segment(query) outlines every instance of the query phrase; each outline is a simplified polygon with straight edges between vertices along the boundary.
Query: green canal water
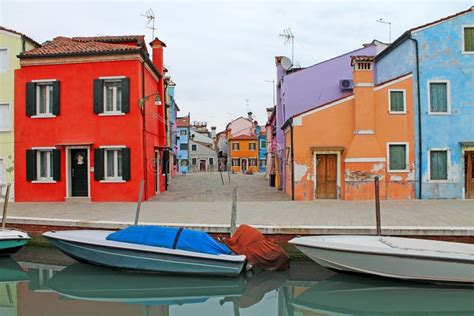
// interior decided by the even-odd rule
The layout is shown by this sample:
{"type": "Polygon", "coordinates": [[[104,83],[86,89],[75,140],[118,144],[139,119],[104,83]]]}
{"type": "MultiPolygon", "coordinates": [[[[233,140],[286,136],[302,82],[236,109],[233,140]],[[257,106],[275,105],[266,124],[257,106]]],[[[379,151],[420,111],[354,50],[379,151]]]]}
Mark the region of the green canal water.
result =
{"type": "Polygon", "coordinates": [[[234,279],[224,278],[182,277],[124,272],[77,263],[51,248],[26,247],[13,258],[0,259],[0,315],[155,315],[159,316],[192,315],[267,315],[290,316],[339,315],[474,315],[474,290],[470,288],[394,281],[383,279],[341,274],[325,269],[309,261],[294,261],[288,271],[280,272],[255,271],[234,279]]]}

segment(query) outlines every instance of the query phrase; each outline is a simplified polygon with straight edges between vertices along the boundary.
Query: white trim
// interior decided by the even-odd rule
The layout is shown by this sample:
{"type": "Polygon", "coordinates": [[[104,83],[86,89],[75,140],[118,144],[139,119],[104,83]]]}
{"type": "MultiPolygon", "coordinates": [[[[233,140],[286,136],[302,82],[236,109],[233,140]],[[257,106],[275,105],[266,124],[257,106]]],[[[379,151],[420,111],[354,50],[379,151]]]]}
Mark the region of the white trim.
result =
{"type": "MultiPolygon", "coordinates": [[[[119,167],[118,154],[118,152],[122,149],[120,148],[114,147],[112,148],[108,148],[104,150],[104,166],[103,164],[104,170],[104,179],[102,180],[109,182],[119,182],[123,181],[123,175],[122,176],[118,176],[119,167]],[[107,152],[109,151],[113,152],[113,176],[110,176],[112,177],[107,176],[107,169],[108,163],[107,152]]],[[[122,172],[123,173],[123,169],[122,172]]]]}
{"type": "Polygon", "coordinates": [[[389,89],[388,92],[388,110],[389,114],[399,115],[401,114],[405,114],[407,113],[406,98],[406,90],[404,89],[389,89]],[[402,92],[403,94],[403,110],[401,111],[392,111],[391,108],[391,92],[402,92]]]}
{"type": "Polygon", "coordinates": [[[104,146],[99,146],[100,149],[117,149],[126,148],[126,146],[124,145],[102,145],[104,146]]]}
{"type": "Polygon", "coordinates": [[[127,181],[120,179],[122,178],[109,178],[111,179],[99,180],[100,183],[124,183],[127,181]]]}
{"type": "Polygon", "coordinates": [[[73,149],[87,149],[87,166],[88,172],[87,170],[88,182],[88,194],[87,198],[91,198],[91,177],[90,154],[90,146],[66,146],[65,149],[65,155],[66,159],[65,163],[66,173],[66,197],[69,198],[73,197],[72,194],[72,181],[70,171],[70,166],[69,166],[71,158],[70,157],[70,150],[73,149]]]}
{"type": "Polygon", "coordinates": [[[350,163],[365,162],[386,162],[386,158],[380,157],[361,157],[359,158],[347,158],[343,161],[346,162],[350,163]]]}
{"type": "Polygon", "coordinates": [[[52,146],[46,146],[44,147],[31,147],[31,150],[53,150],[57,149],[56,147],[52,146]]]}
{"type": "Polygon", "coordinates": [[[439,79],[440,80],[437,79],[433,80],[427,80],[427,84],[428,104],[428,114],[431,115],[451,115],[451,95],[450,82],[449,80],[439,79]],[[447,112],[432,112],[431,109],[431,105],[430,84],[432,83],[446,83],[447,95],[447,112]]]}
{"type": "Polygon", "coordinates": [[[335,154],[337,155],[336,182],[336,199],[340,199],[341,191],[341,151],[315,151],[317,150],[313,151],[313,188],[314,200],[316,200],[317,184],[317,168],[316,157],[319,153],[321,155],[324,154],[335,154]]]}
{"type": "Polygon", "coordinates": [[[0,30],[0,34],[1,34],[17,38],[21,39],[22,37],[21,35],[13,33],[9,31],[5,30],[0,30]]]}
{"type": "Polygon", "coordinates": [[[302,126],[302,117],[296,117],[292,119],[294,120],[293,121],[292,123],[293,127],[298,126],[302,126]]]}
{"type": "Polygon", "coordinates": [[[375,85],[372,83],[368,83],[362,82],[360,83],[354,83],[353,86],[354,88],[361,87],[372,87],[375,85]]]}
{"type": "Polygon", "coordinates": [[[126,114],[127,113],[116,111],[112,111],[108,112],[98,113],[98,116],[122,116],[126,114]]]}
{"type": "Polygon", "coordinates": [[[29,118],[31,118],[35,119],[50,118],[54,118],[57,116],[53,114],[37,114],[39,115],[34,115],[29,118]]]}
{"type": "Polygon", "coordinates": [[[55,180],[32,180],[31,183],[40,184],[57,183],[57,181],[55,180]]]}
{"type": "Polygon", "coordinates": [[[461,41],[462,43],[462,54],[474,54],[474,51],[466,51],[465,48],[465,36],[464,32],[465,28],[474,28],[474,24],[466,24],[468,25],[463,25],[461,26],[462,32],[461,31],[462,35],[461,41]]]}
{"type": "Polygon", "coordinates": [[[452,182],[450,179],[450,172],[451,166],[450,168],[451,162],[451,151],[449,147],[445,147],[447,148],[432,148],[428,149],[427,162],[427,171],[428,177],[427,182],[432,183],[448,183],[452,182]],[[443,180],[431,180],[431,151],[446,151],[447,153],[447,179],[443,180]]]}
{"type": "Polygon", "coordinates": [[[386,144],[387,164],[387,172],[408,172],[410,171],[409,162],[409,143],[407,142],[387,142],[386,144]],[[405,158],[406,167],[407,168],[398,170],[396,169],[390,169],[390,145],[405,145],[406,149],[406,153],[405,158]]]}
{"type": "Polygon", "coordinates": [[[304,113],[297,115],[293,118],[293,120],[296,118],[304,118],[304,117],[312,114],[326,109],[340,104],[350,100],[354,99],[354,95],[350,95],[350,96],[344,98],[333,102],[314,109],[304,113]]]}
{"type": "Polygon", "coordinates": [[[31,82],[36,83],[46,83],[58,81],[57,79],[39,79],[37,80],[31,80],[31,82]]]}
{"type": "Polygon", "coordinates": [[[0,132],[11,132],[13,131],[12,116],[12,104],[9,102],[0,102],[0,105],[7,105],[8,109],[8,128],[0,128],[0,132]]]}
{"type": "Polygon", "coordinates": [[[383,89],[388,86],[401,82],[414,76],[413,75],[412,73],[411,73],[399,78],[392,81],[387,82],[379,86],[376,86],[374,89],[374,91],[377,91],[383,89]]]}
{"type": "Polygon", "coordinates": [[[104,76],[97,78],[103,80],[118,79],[124,79],[127,77],[125,76],[104,76]]]}
{"type": "Polygon", "coordinates": [[[375,134],[374,130],[354,130],[353,133],[355,135],[373,135],[375,134]]]}
{"type": "Polygon", "coordinates": [[[53,149],[46,149],[42,148],[44,149],[35,150],[36,158],[36,180],[33,181],[40,181],[37,183],[48,183],[54,181],[53,174],[52,164],[53,162],[52,157],[53,153],[53,149]],[[46,177],[41,177],[41,155],[42,153],[46,153],[46,177]]]}
{"type": "Polygon", "coordinates": [[[47,117],[56,116],[53,114],[54,102],[54,89],[53,85],[51,81],[48,81],[43,84],[39,84],[35,85],[35,113],[34,117],[47,117]],[[41,89],[45,89],[45,103],[44,105],[45,109],[45,113],[40,113],[41,101],[41,92],[40,94],[41,89]],[[51,102],[51,110],[49,107],[51,102]]]}

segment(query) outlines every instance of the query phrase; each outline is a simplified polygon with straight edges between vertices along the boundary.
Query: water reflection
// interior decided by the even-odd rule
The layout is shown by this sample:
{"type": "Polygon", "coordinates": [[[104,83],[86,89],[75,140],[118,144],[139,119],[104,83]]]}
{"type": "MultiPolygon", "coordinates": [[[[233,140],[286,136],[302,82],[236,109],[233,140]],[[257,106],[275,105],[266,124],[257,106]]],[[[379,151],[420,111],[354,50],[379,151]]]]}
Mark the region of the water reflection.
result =
{"type": "Polygon", "coordinates": [[[223,278],[183,277],[125,272],[76,263],[68,266],[52,265],[22,261],[19,266],[13,259],[1,259],[0,264],[0,315],[179,315],[260,315],[299,316],[339,314],[375,315],[386,314],[400,315],[425,314],[472,315],[474,311],[474,292],[471,288],[422,284],[333,273],[310,262],[294,262],[288,272],[257,272],[237,278],[223,278]]]}

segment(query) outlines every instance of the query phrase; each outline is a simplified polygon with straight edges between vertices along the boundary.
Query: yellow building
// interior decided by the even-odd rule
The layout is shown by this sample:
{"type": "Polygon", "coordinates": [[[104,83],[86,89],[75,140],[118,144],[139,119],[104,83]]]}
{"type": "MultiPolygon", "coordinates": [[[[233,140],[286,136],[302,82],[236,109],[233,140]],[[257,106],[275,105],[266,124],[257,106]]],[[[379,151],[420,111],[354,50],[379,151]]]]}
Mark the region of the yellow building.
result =
{"type": "MultiPolygon", "coordinates": [[[[2,195],[5,194],[6,184],[9,183],[14,184],[14,134],[13,117],[14,113],[13,109],[14,105],[14,74],[16,69],[20,68],[20,64],[17,55],[23,51],[29,50],[41,46],[36,42],[24,34],[0,26],[0,184],[2,195]]],[[[13,186],[10,192],[10,197],[13,198],[13,186]]]]}

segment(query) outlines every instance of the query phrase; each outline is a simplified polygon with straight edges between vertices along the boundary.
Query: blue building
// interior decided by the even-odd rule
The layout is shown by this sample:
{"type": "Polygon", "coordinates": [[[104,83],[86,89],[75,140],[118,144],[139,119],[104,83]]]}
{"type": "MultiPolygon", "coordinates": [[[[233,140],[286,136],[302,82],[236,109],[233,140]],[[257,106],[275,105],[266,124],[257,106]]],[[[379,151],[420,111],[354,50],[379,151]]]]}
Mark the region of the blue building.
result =
{"type": "Polygon", "coordinates": [[[258,160],[259,172],[265,173],[266,172],[267,160],[267,156],[268,152],[267,145],[266,131],[263,127],[263,130],[260,126],[256,126],[256,133],[258,141],[258,160]]]}
{"type": "Polygon", "coordinates": [[[179,108],[175,100],[175,89],[176,85],[170,78],[166,86],[167,106],[169,118],[169,124],[168,128],[169,134],[169,146],[171,150],[170,168],[171,172],[171,176],[175,177],[179,170],[178,149],[178,139],[177,116],[179,108]]]}
{"type": "Polygon", "coordinates": [[[177,144],[178,150],[177,154],[178,162],[179,169],[178,170],[180,174],[184,174],[189,173],[189,146],[190,124],[190,115],[183,117],[176,117],[177,129],[177,144]]]}
{"type": "Polygon", "coordinates": [[[451,199],[474,198],[474,78],[474,6],[466,10],[433,22],[408,30],[392,44],[376,57],[376,82],[380,83],[410,73],[414,73],[415,131],[416,148],[415,157],[416,172],[413,176],[416,182],[418,199],[451,199]]]}

